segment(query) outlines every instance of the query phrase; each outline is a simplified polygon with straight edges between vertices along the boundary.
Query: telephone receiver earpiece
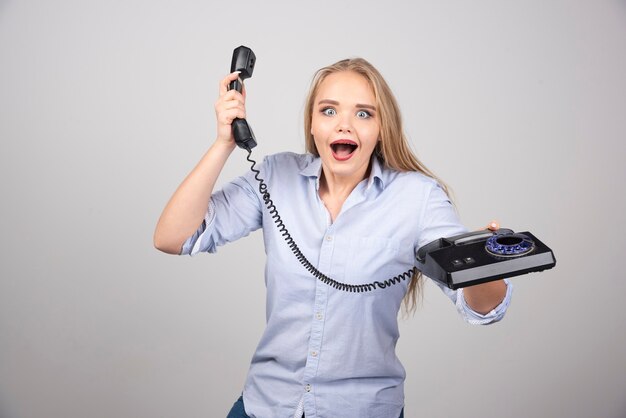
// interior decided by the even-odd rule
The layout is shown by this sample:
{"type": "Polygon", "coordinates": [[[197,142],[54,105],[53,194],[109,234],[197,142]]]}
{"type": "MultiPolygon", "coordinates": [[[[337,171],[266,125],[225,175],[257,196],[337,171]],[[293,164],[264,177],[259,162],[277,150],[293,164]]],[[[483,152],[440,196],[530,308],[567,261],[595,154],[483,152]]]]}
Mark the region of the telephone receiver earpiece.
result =
{"type": "MultiPolygon", "coordinates": [[[[234,50],[231,65],[231,72],[240,71],[239,77],[242,81],[252,76],[256,60],[256,56],[251,49],[244,46],[240,46],[234,50]]],[[[230,89],[235,89],[241,93],[242,89],[242,85],[239,80],[235,80],[230,83],[230,89]]]]}
{"type": "MultiPolygon", "coordinates": [[[[229,85],[229,89],[235,89],[241,93],[242,91],[242,81],[251,77],[256,63],[256,57],[251,49],[242,45],[235,49],[233,53],[230,72],[240,71],[239,79],[232,81],[229,85]]],[[[240,147],[249,151],[257,145],[253,131],[245,119],[236,118],[232,124],[233,133],[236,144],[240,147]]]]}

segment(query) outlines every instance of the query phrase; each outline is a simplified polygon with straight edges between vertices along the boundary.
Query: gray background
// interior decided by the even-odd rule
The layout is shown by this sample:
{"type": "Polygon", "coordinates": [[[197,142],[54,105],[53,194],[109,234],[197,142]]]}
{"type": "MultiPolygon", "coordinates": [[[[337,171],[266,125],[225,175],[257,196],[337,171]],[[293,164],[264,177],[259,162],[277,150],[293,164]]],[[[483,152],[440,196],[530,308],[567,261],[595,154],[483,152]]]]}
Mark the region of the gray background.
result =
{"type": "MultiPolygon", "coordinates": [[[[218,81],[228,72],[232,50],[241,43],[252,47],[259,60],[254,76],[248,83],[248,118],[259,139],[256,156],[287,150],[303,152],[302,109],[308,83],[317,68],[348,56],[363,56],[379,68],[398,96],[413,147],[425,164],[453,186],[463,223],[477,229],[493,218],[516,230],[531,230],[554,249],[558,262],[556,269],[514,279],[514,299],[504,322],[485,328],[464,324],[448,300],[430,283],[422,307],[414,317],[402,322],[398,352],[407,370],[406,417],[626,417],[626,355],[624,293],[625,212],[626,8],[624,1],[422,1],[414,2],[336,1],[300,2],[122,1],[0,1],[0,238],[0,414],[1,418],[223,417],[240,392],[251,356],[264,327],[263,248],[259,232],[210,256],[180,257],[163,255],[152,248],[152,232],[166,200],[212,142],[215,134],[214,109],[218,81]]],[[[249,169],[240,149],[229,160],[220,184],[249,169]]]]}

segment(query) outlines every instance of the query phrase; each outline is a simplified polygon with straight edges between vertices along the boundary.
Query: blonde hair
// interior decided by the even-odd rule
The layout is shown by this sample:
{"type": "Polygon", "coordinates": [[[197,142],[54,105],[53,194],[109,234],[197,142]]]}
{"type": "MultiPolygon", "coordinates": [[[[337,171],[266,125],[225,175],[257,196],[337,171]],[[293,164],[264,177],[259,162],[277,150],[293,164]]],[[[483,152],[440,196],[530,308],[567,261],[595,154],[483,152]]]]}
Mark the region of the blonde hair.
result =
{"type": "MultiPolygon", "coordinates": [[[[380,140],[377,144],[374,153],[385,167],[403,172],[410,171],[418,171],[436,180],[448,195],[450,194],[447,185],[434,175],[416,156],[410,148],[408,141],[403,129],[401,114],[396,100],[390,88],[378,70],[362,57],[342,60],[318,70],[314,75],[305,105],[304,118],[305,148],[307,152],[319,157],[319,154],[311,130],[314,101],[320,86],[327,76],[336,72],[351,71],[363,76],[368,82],[373,91],[380,122],[380,140]]],[[[418,296],[421,301],[422,294],[423,280],[421,272],[416,272],[410,280],[409,287],[404,299],[404,313],[415,312],[417,306],[418,296]]]]}

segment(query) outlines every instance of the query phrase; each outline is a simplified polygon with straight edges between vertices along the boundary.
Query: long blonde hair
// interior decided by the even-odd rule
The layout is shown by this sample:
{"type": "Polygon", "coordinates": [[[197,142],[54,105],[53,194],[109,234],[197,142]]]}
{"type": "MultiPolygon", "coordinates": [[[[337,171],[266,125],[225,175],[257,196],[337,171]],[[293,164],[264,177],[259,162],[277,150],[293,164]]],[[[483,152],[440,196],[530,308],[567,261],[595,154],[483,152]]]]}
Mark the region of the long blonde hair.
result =
{"type": "MultiPolygon", "coordinates": [[[[353,58],[339,61],[331,65],[322,68],[315,73],[305,104],[304,119],[305,146],[307,152],[319,157],[319,154],[311,130],[314,101],[321,83],[331,74],[344,71],[352,71],[364,77],[372,88],[376,101],[376,107],[380,117],[380,140],[377,144],[374,153],[385,167],[403,172],[410,171],[418,171],[436,180],[448,195],[450,194],[447,185],[431,172],[417,157],[410,148],[408,141],[403,129],[401,114],[396,100],[390,88],[378,70],[366,60],[361,58],[353,58]]],[[[421,272],[416,272],[411,279],[404,301],[404,308],[406,313],[415,312],[418,299],[422,297],[423,278],[421,272]]]]}

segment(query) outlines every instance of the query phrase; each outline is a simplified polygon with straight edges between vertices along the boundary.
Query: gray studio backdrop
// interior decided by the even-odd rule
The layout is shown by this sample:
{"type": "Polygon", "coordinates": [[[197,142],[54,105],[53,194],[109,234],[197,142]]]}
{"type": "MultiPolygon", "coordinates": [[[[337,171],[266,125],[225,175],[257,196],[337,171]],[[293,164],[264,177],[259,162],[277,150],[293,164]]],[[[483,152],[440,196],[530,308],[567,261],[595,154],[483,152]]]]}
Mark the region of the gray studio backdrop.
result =
{"type": "MultiPolygon", "coordinates": [[[[258,138],[257,158],[277,151],[303,151],[302,115],[305,92],[315,69],[345,57],[363,56],[379,68],[397,94],[413,147],[425,163],[453,187],[463,223],[477,229],[493,218],[516,230],[531,230],[554,249],[558,267],[547,272],[516,278],[513,302],[503,322],[485,328],[464,324],[452,305],[432,283],[426,287],[423,305],[414,317],[402,322],[398,353],[407,370],[406,417],[588,417],[621,418],[626,417],[625,262],[626,8],[624,1],[528,0],[380,2],[370,1],[281,2],[0,0],[0,258],[0,417],[5,418],[73,418],[224,417],[241,390],[251,356],[264,327],[264,253],[259,231],[211,256],[181,257],[162,255],[151,246],[154,226],[167,199],[215,138],[214,104],[219,80],[228,72],[232,49],[242,44],[252,47],[259,60],[254,76],[248,83],[248,118],[258,138]]],[[[234,152],[220,180],[220,185],[249,169],[242,150],[234,152]]]]}

